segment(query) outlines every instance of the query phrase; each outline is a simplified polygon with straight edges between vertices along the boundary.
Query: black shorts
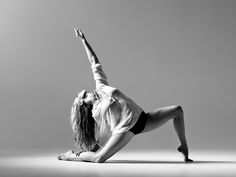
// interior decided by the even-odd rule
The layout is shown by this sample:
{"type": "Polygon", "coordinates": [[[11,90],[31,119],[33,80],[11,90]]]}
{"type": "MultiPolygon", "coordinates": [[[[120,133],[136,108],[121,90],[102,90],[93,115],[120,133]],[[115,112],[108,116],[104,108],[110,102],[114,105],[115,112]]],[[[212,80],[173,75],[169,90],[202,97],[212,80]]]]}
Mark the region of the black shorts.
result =
{"type": "Polygon", "coordinates": [[[146,122],[147,116],[145,112],[143,111],[140,115],[136,123],[135,124],[129,131],[133,132],[135,135],[140,133],[144,130],[146,122]]]}

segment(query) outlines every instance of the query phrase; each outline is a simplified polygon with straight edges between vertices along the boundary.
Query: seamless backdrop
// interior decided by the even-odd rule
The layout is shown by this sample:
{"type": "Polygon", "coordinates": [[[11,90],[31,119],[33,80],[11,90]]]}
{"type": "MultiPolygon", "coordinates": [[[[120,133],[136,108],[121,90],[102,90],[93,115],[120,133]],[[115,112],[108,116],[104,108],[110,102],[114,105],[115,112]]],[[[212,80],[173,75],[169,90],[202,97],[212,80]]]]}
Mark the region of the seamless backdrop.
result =
{"type": "MultiPolygon", "coordinates": [[[[72,148],[74,143],[71,128],[69,123],[70,107],[78,91],[85,88],[93,90],[94,84],[89,63],[81,42],[75,38],[73,27],[81,27],[98,56],[109,79],[110,85],[117,87],[136,101],[146,112],[159,107],[177,104],[182,105],[185,112],[187,138],[191,149],[218,149],[235,150],[236,120],[235,115],[236,101],[236,69],[236,10],[236,1],[226,0],[172,0],[149,1],[133,0],[123,0],[119,1],[109,0],[92,1],[88,0],[81,1],[43,0],[0,0],[0,7],[0,148],[72,148]]],[[[157,131],[138,136],[128,145],[126,149],[172,149],[177,147],[178,143],[171,121],[157,131]]]]}

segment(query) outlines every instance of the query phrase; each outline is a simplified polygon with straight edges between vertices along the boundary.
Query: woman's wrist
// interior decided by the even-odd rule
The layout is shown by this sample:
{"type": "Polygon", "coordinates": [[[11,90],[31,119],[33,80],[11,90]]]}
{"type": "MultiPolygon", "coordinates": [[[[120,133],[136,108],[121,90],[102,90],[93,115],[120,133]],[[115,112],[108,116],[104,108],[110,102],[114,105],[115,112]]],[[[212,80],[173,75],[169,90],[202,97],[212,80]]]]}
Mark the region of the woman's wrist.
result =
{"type": "Polygon", "coordinates": [[[79,157],[81,153],[85,152],[87,151],[84,150],[80,151],[76,153],[76,157],[79,157]]]}
{"type": "Polygon", "coordinates": [[[82,42],[85,42],[86,41],[85,37],[83,37],[81,38],[82,42]]]}

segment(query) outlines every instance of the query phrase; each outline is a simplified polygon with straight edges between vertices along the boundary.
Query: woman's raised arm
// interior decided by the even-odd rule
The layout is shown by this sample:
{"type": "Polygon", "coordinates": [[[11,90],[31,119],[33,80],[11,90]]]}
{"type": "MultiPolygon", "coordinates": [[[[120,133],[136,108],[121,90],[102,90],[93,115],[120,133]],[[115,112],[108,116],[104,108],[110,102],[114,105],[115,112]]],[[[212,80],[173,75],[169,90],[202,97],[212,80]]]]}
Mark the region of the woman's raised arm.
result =
{"type": "Polygon", "coordinates": [[[89,44],[81,30],[82,29],[74,29],[76,34],[77,39],[78,38],[81,38],[85,49],[89,60],[91,64],[95,64],[99,63],[99,61],[95,53],[89,44]]]}
{"type": "Polygon", "coordinates": [[[91,66],[94,77],[96,83],[96,87],[97,89],[102,86],[104,85],[108,85],[106,74],[105,74],[99,61],[95,53],[87,41],[84,35],[80,29],[74,29],[76,34],[77,39],[78,38],[81,38],[84,45],[85,49],[87,53],[88,58],[92,66],[91,66]]]}

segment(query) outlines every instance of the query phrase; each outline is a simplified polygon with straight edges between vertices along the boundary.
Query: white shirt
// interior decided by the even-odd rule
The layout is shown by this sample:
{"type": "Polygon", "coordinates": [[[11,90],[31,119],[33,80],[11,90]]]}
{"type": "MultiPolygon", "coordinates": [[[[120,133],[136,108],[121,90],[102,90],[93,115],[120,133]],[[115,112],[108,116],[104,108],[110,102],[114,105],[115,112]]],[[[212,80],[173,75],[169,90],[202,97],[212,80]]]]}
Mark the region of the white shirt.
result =
{"type": "Polygon", "coordinates": [[[92,113],[95,120],[97,124],[97,132],[96,137],[99,145],[104,146],[110,137],[110,136],[115,134],[127,132],[128,130],[132,128],[137,121],[142,111],[143,111],[141,107],[136,104],[135,102],[125,95],[119,90],[115,88],[108,85],[107,78],[104,72],[100,63],[91,65],[96,85],[96,91],[99,95],[99,99],[93,104],[93,108],[92,113]]]}

